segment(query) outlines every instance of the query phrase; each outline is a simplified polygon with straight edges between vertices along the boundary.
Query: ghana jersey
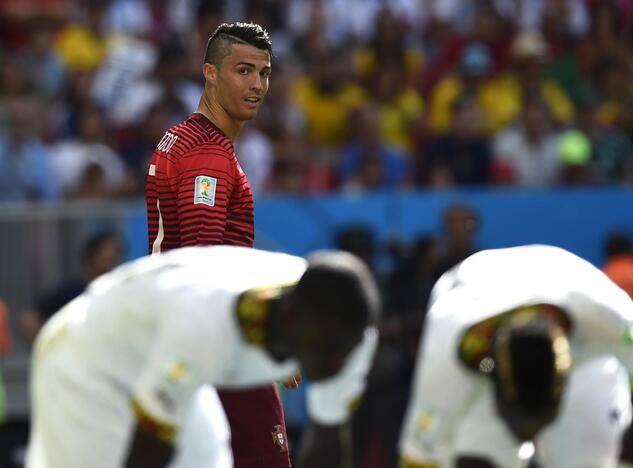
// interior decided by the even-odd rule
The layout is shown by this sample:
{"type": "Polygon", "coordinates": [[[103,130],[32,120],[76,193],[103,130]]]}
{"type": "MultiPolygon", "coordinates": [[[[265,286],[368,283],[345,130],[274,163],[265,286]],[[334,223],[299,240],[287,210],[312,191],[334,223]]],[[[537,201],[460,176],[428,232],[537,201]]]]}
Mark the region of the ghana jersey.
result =
{"type": "MultiPolygon", "coordinates": [[[[66,306],[48,322],[38,337],[32,366],[33,428],[29,452],[41,454],[43,460],[57,459],[61,461],[37,466],[73,468],[89,466],[96,468],[121,465],[133,423],[132,408],[140,424],[163,440],[174,441],[195,392],[205,383],[221,388],[248,388],[287,378],[297,372],[298,364],[293,358],[279,363],[265,352],[262,341],[267,310],[262,299],[296,283],[306,269],[306,261],[300,257],[235,246],[208,246],[184,248],[130,262],[96,279],[83,294],[66,306]]],[[[348,418],[348,404],[364,390],[365,379],[377,341],[375,330],[368,329],[363,340],[350,355],[337,376],[311,385],[308,396],[310,417],[315,421],[330,422],[348,418]]]]}
{"type": "MultiPolygon", "coordinates": [[[[417,356],[413,391],[400,443],[400,449],[404,459],[437,461],[446,456],[450,439],[457,430],[462,417],[484,389],[478,384],[484,381],[477,373],[483,358],[490,355],[493,334],[513,309],[538,304],[557,305],[564,313],[557,318],[568,328],[573,367],[600,356],[614,355],[629,372],[633,371],[633,344],[629,338],[633,315],[633,303],[626,294],[590,263],[560,248],[542,245],[532,245],[504,249],[487,250],[474,254],[443,275],[434,287],[424,333],[417,356]]],[[[559,314],[556,308],[546,313],[559,314]]]]}
{"type": "Polygon", "coordinates": [[[187,119],[167,131],[152,154],[147,176],[146,191],[149,243],[149,253],[157,253],[185,246],[226,244],[252,247],[254,238],[254,216],[252,192],[247,179],[237,159],[233,143],[226,135],[202,114],[194,113],[187,119]]]}

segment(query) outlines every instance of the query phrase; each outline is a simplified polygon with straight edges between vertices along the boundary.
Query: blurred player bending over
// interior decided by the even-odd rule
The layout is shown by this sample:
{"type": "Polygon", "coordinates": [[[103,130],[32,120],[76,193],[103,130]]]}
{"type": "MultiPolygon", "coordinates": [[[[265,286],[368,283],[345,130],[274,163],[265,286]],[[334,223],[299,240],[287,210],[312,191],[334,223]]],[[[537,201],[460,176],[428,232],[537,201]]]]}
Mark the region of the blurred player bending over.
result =
{"type": "Polygon", "coordinates": [[[403,467],[502,468],[524,466],[536,446],[535,458],[541,468],[610,468],[616,466],[622,433],[631,421],[630,395],[626,370],[633,371],[633,304],[626,294],[591,264],[562,249],[546,246],[534,245],[485,251],[472,255],[440,278],[434,288],[424,334],[419,351],[412,399],[407,414],[400,447],[403,467]]]}
{"type": "MultiPolygon", "coordinates": [[[[361,395],[377,339],[374,325],[379,311],[378,290],[367,268],[353,255],[336,251],[317,253],[308,262],[295,256],[238,247],[213,246],[187,248],[130,262],[95,280],[86,292],[62,309],[44,328],[37,340],[32,367],[31,392],[33,406],[32,429],[27,458],[28,468],[62,468],[165,467],[175,453],[175,467],[222,468],[229,466],[227,430],[217,418],[218,407],[209,402],[204,416],[199,410],[193,417],[215,417],[212,431],[180,460],[174,442],[185,448],[191,441],[177,437],[190,400],[201,385],[211,384],[220,388],[245,388],[289,377],[300,367],[314,383],[308,392],[308,410],[316,432],[304,444],[306,466],[334,467],[351,466],[344,428],[352,401],[361,395]],[[315,452],[312,442],[325,443],[331,444],[327,451],[315,452]],[[200,459],[190,456],[199,449],[200,459]]],[[[288,449],[280,427],[269,435],[278,449],[288,449]]]]}

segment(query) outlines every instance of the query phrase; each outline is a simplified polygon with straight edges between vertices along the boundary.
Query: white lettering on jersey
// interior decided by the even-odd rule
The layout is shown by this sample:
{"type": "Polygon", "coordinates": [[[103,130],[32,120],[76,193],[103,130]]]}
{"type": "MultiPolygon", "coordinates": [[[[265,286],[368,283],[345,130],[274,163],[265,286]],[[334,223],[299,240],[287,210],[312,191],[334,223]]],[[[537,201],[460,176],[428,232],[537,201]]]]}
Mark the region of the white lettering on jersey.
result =
{"type": "Polygon", "coordinates": [[[166,153],[170,151],[170,150],[177,140],[178,136],[168,132],[166,132],[163,137],[160,141],[157,147],[158,150],[166,153]]]}

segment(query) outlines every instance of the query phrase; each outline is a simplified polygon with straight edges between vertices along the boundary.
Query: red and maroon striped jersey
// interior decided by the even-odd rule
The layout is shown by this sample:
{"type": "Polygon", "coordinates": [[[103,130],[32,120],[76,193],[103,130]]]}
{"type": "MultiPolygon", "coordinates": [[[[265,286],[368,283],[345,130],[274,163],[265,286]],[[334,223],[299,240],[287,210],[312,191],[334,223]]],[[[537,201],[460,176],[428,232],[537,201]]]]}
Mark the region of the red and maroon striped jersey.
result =
{"type": "Polygon", "coordinates": [[[183,122],[169,129],[158,144],[151,158],[146,186],[146,191],[149,237],[149,253],[157,253],[184,246],[221,244],[247,246],[252,247],[254,238],[254,213],[252,193],[248,181],[237,160],[232,141],[203,115],[195,113],[183,122]]]}

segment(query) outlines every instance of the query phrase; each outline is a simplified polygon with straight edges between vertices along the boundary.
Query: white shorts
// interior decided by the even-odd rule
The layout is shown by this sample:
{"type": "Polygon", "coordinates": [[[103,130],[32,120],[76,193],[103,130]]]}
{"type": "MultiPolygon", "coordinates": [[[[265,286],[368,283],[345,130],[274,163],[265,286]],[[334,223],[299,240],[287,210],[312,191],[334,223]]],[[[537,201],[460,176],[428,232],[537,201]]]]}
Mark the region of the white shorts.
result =
{"type": "MultiPolygon", "coordinates": [[[[572,372],[566,387],[558,416],[554,422],[539,433],[535,442],[537,459],[542,468],[576,468],[580,467],[611,468],[617,465],[622,435],[631,422],[631,411],[630,392],[627,373],[615,358],[603,356],[592,359],[578,365],[572,372]]],[[[519,457],[520,444],[513,437],[497,414],[490,385],[478,398],[462,421],[457,432],[454,446],[456,455],[470,455],[490,460],[500,467],[506,468],[525,466],[526,462],[519,457]]]]}

